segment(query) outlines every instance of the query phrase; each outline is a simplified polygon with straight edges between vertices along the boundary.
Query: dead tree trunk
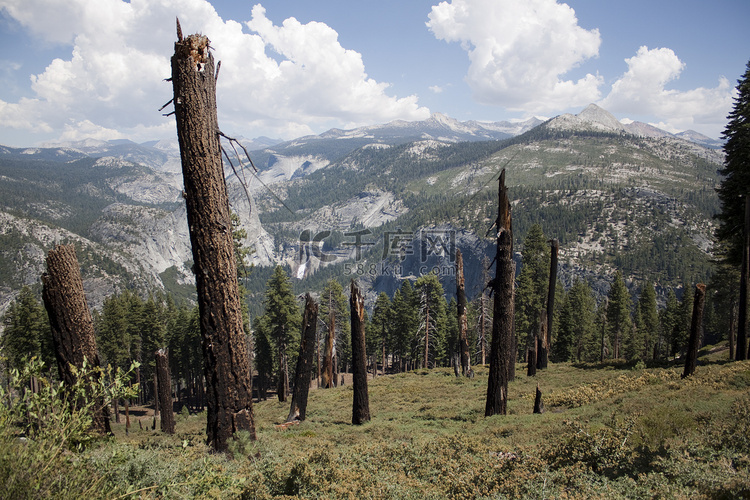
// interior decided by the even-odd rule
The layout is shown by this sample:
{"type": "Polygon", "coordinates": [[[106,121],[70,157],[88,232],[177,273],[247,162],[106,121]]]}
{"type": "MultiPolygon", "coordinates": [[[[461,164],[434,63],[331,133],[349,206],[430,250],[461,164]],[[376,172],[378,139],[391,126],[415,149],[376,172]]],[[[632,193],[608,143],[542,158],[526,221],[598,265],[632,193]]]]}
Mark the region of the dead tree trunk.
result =
{"type": "Polygon", "coordinates": [[[536,391],[534,407],[533,412],[535,414],[539,414],[544,413],[544,406],[542,400],[542,393],[540,389],[538,384],[537,383],[536,391]]]}
{"type": "Polygon", "coordinates": [[[537,369],[537,356],[538,332],[534,333],[529,332],[528,343],[527,356],[527,376],[535,376],[537,369]]]}
{"type": "Polygon", "coordinates": [[[514,273],[512,227],[511,209],[505,185],[505,170],[503,169],[499,178],[498,201],[496,266],[496,276],[490,283],[494,294],[492,339],[490,353],[490,365],[485,416],[500,414],[505,415],[507,408],[507,392],[510,362],[516,360],[511,360],[514,306],[513,299],[514,273]]]}
{"type": "Polygon", "coordinates": [[[744,238],[740,282],[737,339],[736,360],[744,360],[748,359],[748,294],[750,283],[750,200],[750,193],[745,198],[745,217],[744,238]]]}
{"type": "Polygon", "coordinates": [[[167,353],[165,349],[160,349],[155,352],[156,362],[156,372],[158,383],[158,399],[161,410],[161,431],[168,434],[174,434],[175,430],[175,420],[173,408],[173,403],[171,391],[171,378],[167,353]]]}
{"type": "Polygon", "coordinates": [[[350,287],[351,291],[350,301],[351,319],[351,338],[353,373],[353,401],[352,424],[359,425],[370,420],[369,400],[367,382],[364,316],[365,312],[363,299],[356,283],[352,280],[350,287]]]}
{"type": "Polygon", "coordinates": [[[207,401],[207,442],[217,450],[225,451],[228,440],[236,431],[246,430],[255,440],[255,429],[252,402],[252,384],[247,344],[243,324],[227,192],[222,165],[216,104],[216,75],[207,37],[196,34],[183,39],[178,21],[178,39],[172,59],[172,77],[176,123],[184,181],[184,190],[198,297],[207,401]]]}
{"type": "Polygon", "coordinates": [[[682,378],[685,378],[693,374],[696,368],[697,360],[697,355],[700,344],[702,333],[702,325],[706,286],[701,283],[696,285],[694,299],[690,334],[685,363],[684,370],[682,378]]]}
{"type": "Polygon", "coordinates": [[[329,301],[328,312],[329,318],[328,332],[325,343],[322,370],[322,388],[332,388],[335,384],[334,379],[333,358],[333,354],[335,338],[335,312],[333,306],[332,292],[329,292],[329,301]]]}
{"type": "Polygon", "coordinates": [[[318,306],[315,302],[309,292],[306,296],[305,308],[303,315],[300,351],[295,372],[295,377],[290,412],[287,418],[287,422],[291,422],[296,420],[301,421],[305,420],[306,416],[306,409],[311,381],[313,365],[314,344],[315,344],[317,328],[318,306]]]}
{"type": "Polygon", "coordinates": [[[537,340],[537,369],[542,369],[546,368],[547,364],[549,349],[548,318],[547,310],[542,309],[540,312],[539,321],[537,340]]]}
{"type": "Polygon", "coordinates": [[[543,353],[539,362],[541,369],[546,369],[548,365],[549,354],[551,347],[551,339],[554,315],[555,295],[556,289],[558,264],[559,244],[557,238],[550,240],[551,248],[551,252],[548,289],[546,323],[545,335],[543,338],[544,342],[543,353]]]}
{"type": "Polygon", "coordinates": [[[460,364],[463,376],[469,376],[471,368],[470,363],[470,357],[468,341],[467,302],[465,290],[465,284],[462,254],[459,248],[456,251],[456,271],[457,293],[457,316],[459,332],[460,364]]]}
{"type": "MultiPolygon", "coordinates": [[[[71,365],[81,369],[85,359],[90,367],[98,367],[99,363],[93,321],[86,299],[75,250],[72,245],[60,245],[48,252],[46,262],[48,271],[40,277],[43,285],[43,301],[47,311],[53,336],[53,340],[59,375],[66,387],[71,387],[76,381],[71,365]]],[[[94,429],[102,433],[111,433],[109,417],[109,406],[102,403],[95,406],[93,418],[94,429]]]]}

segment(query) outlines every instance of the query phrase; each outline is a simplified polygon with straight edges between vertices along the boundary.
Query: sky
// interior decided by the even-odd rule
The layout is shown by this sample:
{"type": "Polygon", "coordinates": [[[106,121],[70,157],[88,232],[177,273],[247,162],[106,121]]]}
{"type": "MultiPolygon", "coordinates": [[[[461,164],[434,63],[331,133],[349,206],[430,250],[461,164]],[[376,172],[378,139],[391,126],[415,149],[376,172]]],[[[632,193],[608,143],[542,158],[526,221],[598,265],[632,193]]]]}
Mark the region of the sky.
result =
{"type": "Polygon", "coordinates": [[[128,139],[138,142],[176,138],[175,118],[158,109],[172,98],[170,61],[176,39],[175,18],[179,17],[183,34],[201,33],[209,37],[215,59],[222,62],[217,91],[220,129],[229,136],[252,138],[261,136],[287,140],[336,128],[347,129],[399,120],[423,120],[438,112],[459,120],[502,121],[576,113],[594,102],[622,120],[639,120],[675,133],[690,129],[718,139],[726,125],[736,92],[735,88],[750,59],[749,0],[498,0],[129,0],[0,0],[0,145],[24,147],[87,139],[128,139]]]}

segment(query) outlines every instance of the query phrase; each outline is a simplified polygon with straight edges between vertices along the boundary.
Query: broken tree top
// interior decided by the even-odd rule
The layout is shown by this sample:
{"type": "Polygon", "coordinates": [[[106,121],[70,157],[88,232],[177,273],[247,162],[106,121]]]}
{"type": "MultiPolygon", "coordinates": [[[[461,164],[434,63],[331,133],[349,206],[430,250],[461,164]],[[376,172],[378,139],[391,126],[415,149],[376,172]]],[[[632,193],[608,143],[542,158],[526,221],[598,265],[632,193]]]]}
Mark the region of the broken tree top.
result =
{"type": "Polygon", "coordinates": [[[193,34],[183,39],[181,28],[177,19],[177,36],[178,40],[175,44],[175,56],[179,58],[190,59],[197,70],[202,71],[208,60],[209,55],[210,41],[205,35],[197,34],[193,34]]]}

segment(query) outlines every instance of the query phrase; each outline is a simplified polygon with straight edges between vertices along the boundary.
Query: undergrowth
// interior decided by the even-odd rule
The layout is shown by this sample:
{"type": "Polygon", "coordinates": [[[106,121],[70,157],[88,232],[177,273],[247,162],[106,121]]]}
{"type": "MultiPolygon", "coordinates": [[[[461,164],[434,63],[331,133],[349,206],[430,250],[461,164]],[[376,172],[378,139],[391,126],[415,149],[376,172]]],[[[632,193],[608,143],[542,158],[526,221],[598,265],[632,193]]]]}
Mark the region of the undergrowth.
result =
{"type": "Polygon", "coordinates": [[[230,442],[228,454],[213,454],[205,444],[205,414],[180,417],[174,437],[150,430],[133,430],[126,436],[121,424],[114,424],[115,437],[65,449],[48,468],[49,458],[37,451],[44,440],[20,442],[14,422],[3,419],[0,453],[0,488],[20,462],[27,470],[46,470],[24,485],[30,492],[42,490],[61,498],[517,498],[750,498],[750,362],[723,363],[716,359],[699,367],[694,376],[681,381],[678,368],[584,367],[555,363],[532,379],[521,374],[509,387],[509,415],[484,418],[487,368],[477,366],[475,379],[455,378],[451,371],[438,369],[376,378],[369,382],[372,421],[360,426],[350,426],[352,386],[311,391],[306,421],[283,430],[276,427],[288,412],[287,404],[269,400],[255,405],[258,441],[240,433],[230,442]],[[539,382],[548,411],[540,415],[532,414],[533,394],[539,382]]]}

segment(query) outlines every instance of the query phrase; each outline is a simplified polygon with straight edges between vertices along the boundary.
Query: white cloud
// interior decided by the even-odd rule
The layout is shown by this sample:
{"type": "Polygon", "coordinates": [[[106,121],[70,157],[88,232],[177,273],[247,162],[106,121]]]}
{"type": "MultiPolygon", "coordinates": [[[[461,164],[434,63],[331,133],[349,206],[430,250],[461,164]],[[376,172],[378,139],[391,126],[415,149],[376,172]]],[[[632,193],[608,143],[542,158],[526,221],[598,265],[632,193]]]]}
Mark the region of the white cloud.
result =
{"type": "Polygon", "coordinates": [[[444,90],[444,88],[440,86],[436,85],[429,87],[429,90],[436,94],[439,94],[443,92],[444,90]]]}
{"type": "Polygon", "coordinates": [[[437,38],[450,42],[459,42],[469,55],[470,65],[466,80],[480,103],[499,105],[513,111],[523,111],[529,113],[543,113],[584,105],[600,99],[599,87],[604,82],[600,76],[588,74],[576,81],[562,79],[563,75],[587,60],[597,56],[601,40],[597,29],[587,30],[580,27],[573,9],[554,0],[454,0],[433,6],[427,25],[437,38]]]}
{"type": "Polygon", "coordinates": [[[0,7],[37,37],[49,42],[72,45],[70,57],[52,60],[42,73],[30,77],[34,98],[0,103],[0,126],[37,132],[54,132],[61,137],[72,138],[88,133],[104,138],[123,136],[143,141],[169,129],[164,123],[173,123],[173,118],[165,118],[156,110],[172,97],[171,85],[163,81],[171,74],[170,61],[175,39],[174,19],[178,14],[185,35],[199,31],[208,36],[222,65],[217,93],[220,125],[228,134],[252,136],[260,133],[291,138],[324,125],[349,126],[400,119],[422,119],[429,116],[429,110],[418,106],[416,96],[398,98],[387,95],[388,84],[369,79],[360,54],[342,47],[334,30],[323,23],[302,24],[290,17],[278,27],[265,17],[265,10],[259,5],[253,7],[246,31],[239,22],[222,20],[207,0],[67,0],[0,0],[0,7]],[[281,56],[275,59],[266,53],[272,51],[281,56]]]}
{"type": "Polygon", "coordinates": [[[726,123],[726,117],[732,107],[734,90],[727,79],[722,77],[715,88],[700,88],[682,91],[667,88],[668,84],[678,79],[685,66],[671,49],[665,48],[649,49],[643,45],[632,58],[625,59],[629,69],[612,85],[610,93],[600,102],[601,106],[614,113],[621,112],[633,115],[651,116],[660,121],[651,124],[669,131],[675,132],[699,128],[717,139],[726,123]]]}

